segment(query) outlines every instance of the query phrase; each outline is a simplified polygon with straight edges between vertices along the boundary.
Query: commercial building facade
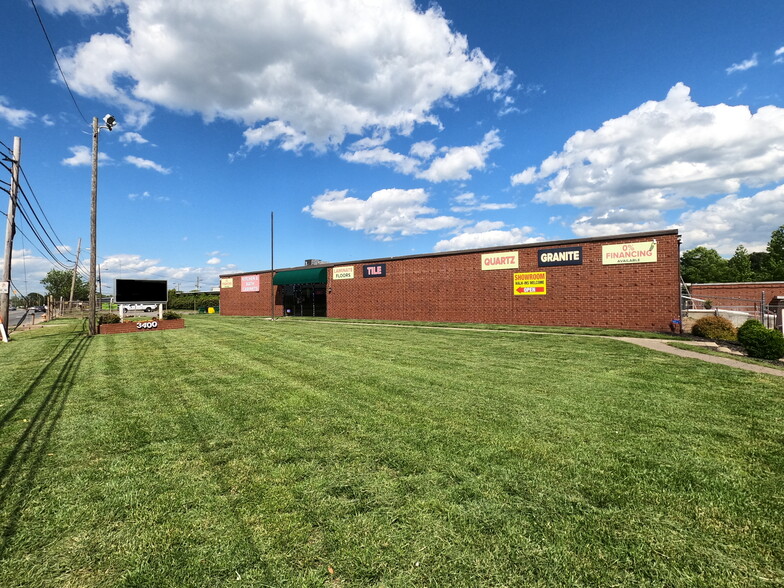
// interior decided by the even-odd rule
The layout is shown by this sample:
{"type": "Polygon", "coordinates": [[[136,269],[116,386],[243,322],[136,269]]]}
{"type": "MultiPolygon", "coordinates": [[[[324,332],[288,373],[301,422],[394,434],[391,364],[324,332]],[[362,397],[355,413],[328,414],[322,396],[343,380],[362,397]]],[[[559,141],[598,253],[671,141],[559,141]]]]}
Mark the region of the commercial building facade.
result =
{"type": "Polygon", "coordinates": [[[680,240],[676,230],[581,239],[326,264],[267,271],[221,275],[221,313],[225,315],[256,316],[322,316],[333,318],[620,328],[653,331],[670,331],[674,321],[680,320],[680,240]]]}

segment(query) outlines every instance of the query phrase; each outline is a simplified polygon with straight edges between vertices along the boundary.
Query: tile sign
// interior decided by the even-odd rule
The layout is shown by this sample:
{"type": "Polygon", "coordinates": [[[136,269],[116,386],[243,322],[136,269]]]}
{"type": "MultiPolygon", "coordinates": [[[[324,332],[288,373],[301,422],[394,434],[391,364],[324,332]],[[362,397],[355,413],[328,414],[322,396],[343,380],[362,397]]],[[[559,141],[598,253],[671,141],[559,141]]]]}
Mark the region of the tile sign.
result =
{"type": "Polygon", "coordinates": [[[380,263],[382,264],[363,265],[363,278],[386,277],[386,263],[380,263]]]}

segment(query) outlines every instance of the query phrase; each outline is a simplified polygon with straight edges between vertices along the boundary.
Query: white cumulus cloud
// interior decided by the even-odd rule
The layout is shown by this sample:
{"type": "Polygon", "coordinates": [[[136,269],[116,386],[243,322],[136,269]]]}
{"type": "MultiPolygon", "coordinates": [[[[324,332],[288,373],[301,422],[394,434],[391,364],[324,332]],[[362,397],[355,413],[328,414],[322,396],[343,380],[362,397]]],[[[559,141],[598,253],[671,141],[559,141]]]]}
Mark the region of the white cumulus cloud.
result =
{"type": "Polygon", "coordinates": [[[126,162],[137,167],[141,169],[150,169],[158,172],[164,174],[169,174],[171,170],[160,165],[150,160],[134,156],[126,156],[124,159],[126,162]]]}
{"type": "Polygon", "coordinates": [[[723,255],[731,255],[740,243],[752,251],[761,251],[765,249],[771,233],[784,224],[784,184],[771,189],[762,191],[747,197],[728,195],[701,210],[689,211],[681,215],[679,224],[683,237],[683,245],[687,250],[701,245],[713,248],[723,255]]]}
{"type": "Polygon", "coordinates": [[[380,240],[390,240],[397,236],[405,236],[452,228],[460,225],[464,221],[450,216],[434,216],[438,210],[426,206],[429,196],[424,189],[384,189],[375,192],[366,200],[347,196],[348,190],[328,191],[314,198],[313,203],[302,210],[314,217],[325,220],[351,230],[360,230],[380,240]]]}
{"type": "Polygon", "coordinates": [[[409,149],[409,155],[400,154],[382,146],[367,146],[360,142],[354,144],[341,156],[344,160],[355,163],[386,165],[399,173],[410,175],[435,183],[454,180],[466,180],[471,178],[471,173],[475,170],[481,170],[486,167],[490,152],[503,146],[497,129],[492,129],[486,133],[479,144],[467,146],[436,148],[432,141],[417,142],[409,149]]]}
{"type": "Polygon", "coordinates": [[[489,247],[530,243],[543,241],[542,237],[534,237],[530,234],[535,230],[529,226],[505,228],[505,223],[498,221],[482,221],[464,229],[454,237],[444,240],[438,241],[434,247],[434,251],[438,252],[489,247]]]}
{"type": "Polygon", "coordinates": [[[512,209],[516,208],[516,204],[512,203],[497,203],[489,202],[488,196],[477,196],[473,193],[462,193],[454,198],[454,203],[451,207],[451,212],[462,213],[480,211],[487,211],[508,209],[512,209]]]}
{"type": "Polygon", "coordinates": [[[211,0],[172,2],[168,0],[47,0],[44,5],[57,14],[68,10],[87,15],[110,9],[127,16],[126,32],[93,35],[88,41],[60,51],[60,59],[72,89],[84,95],[111,99],[126,109],[123,120],[133,127],[145,125],[156,106],[201,114],[207,121],[219,118],[241,121],[260,133],[246,135],[247,148],[280,139],[284,148],[295,149],[306,143],[320,148],[342,143],[347,134],[363,135],[385,129],[406,134],[419,124],[439,124],[433,108],[479,90],[502,96],[512,86],[513,73],[501,70],[477,48],[470,48],[466,37],[455,30],[435,3],[423,10],[412,0],[332,0],[326,8],[323,0],[232,0],[230,6],[211,0]]]}
{"type": "MultiPolygon", "coordinates": [[[[92,164],[92,150],[86,146],[74,146],[68,148],[72,153],[71,157],[62,160],[61,163],[64,165],[73,167],[92,164]]],[[[106,162],[111,161],[111,158],[107,155],[99,151],[98,156],[99,162],[106,162]]]]}
{"type": "Polygon", "coordinates": [[[745,71],[754,67],[758,66],[758,55],[755,53],[752,57],[741,62],[736,64],[731,65],[730,67],[726,68],[726,72],[728,75],[737,72],[741,71],[745,71]]]}
{"type": "Polygon", "coordinates": [[[12,126],[17,127],[21,127],[36,117],[34,112],[23,109],[16,109],[8,106],[8,101],[6,97],[0,95],[0,119],[2,119],[12,126]]]}
{"type": "Polygon", "coordinates": [[[136,132],[124,132],[120,137],[120,142],[126,144],[136,143],[137,144],[145,144],[150,142],[140,134],[136,132]]]}
{"type": "Polygon", "coordinates": [[[774,106],[764,106],[753,113],[748,106],[730,106],[723,104],[701,107],[690,98],[690,88],[680,83],[672,88],[664,100],[647,102],[625,115],[605,122],[598,130],[579,131],[567,140],[562,151],[551,155],[536,168],[529,168],[512,177],[512,184],[546,183],[533,199],[537,202],[590,208],[590,213],[576,222],[572,227],[579,236],[610,234],[624,227],[633,230],[661,227],[663,223],[662,211],[686,207],[689,199],[721,194],[735,194],[743,187],[759,188],[784,179],[784,109],[774,106]]]}

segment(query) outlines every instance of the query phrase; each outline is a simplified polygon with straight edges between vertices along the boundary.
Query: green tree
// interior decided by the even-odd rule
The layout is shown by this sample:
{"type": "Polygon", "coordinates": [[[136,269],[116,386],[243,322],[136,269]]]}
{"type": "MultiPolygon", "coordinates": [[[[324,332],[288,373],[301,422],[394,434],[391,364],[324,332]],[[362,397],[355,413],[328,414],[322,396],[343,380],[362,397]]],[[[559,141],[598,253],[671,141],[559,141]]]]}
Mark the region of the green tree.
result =
{"type": "Polygon", "coordinates": [[[768,270],[767,268],[768,264],[768,253],[765,251],[761,251],[757,252],[752,252],[749,254],[749,258],[755,281],[763,281],[767,280],[768,270]]]}
{"type": "Polygon", "coordinates": [[[701,246],[684,252],[681,257],[681,269],[682,279],[687,283],[709,283],[724,282],[728,280],[729,272],[728,261],[720,256],[716,250],[701,246]]]}
{"type": "Polygon", "coordinates": [[[34,292],[27,295],[27,304],[30,306],[36,306],[45,304],[46,301],[44,295],[34,292]]]}
{"type": "Polygon", "coordinates": [[[743,245],[739,245],[736,249],[733,257],[728,260],[728,276],[731,281],[740,282],[746,282],[755,280],[755,275],[751,264],[751,260],[748,252],[743,245]]]}
{"type": "MultiPolygon", "coordinates": [[[[45,278],[41,280],[42,285],[46,288],[47,294],[58,300],[62,297],[62,299],[69,300],[73,275],[71,271],[53,269],[48,272],[45,278]]],[[[86,300],[89,296],[89,288],[77,273],[74,291],[74,300],[86,300]]]]}
{"type": "Polygon", "coordinates": [[[784,224],[770,234],[772,235],[767,247],[767,279],[775,281],[784,280],[784,224]]]}

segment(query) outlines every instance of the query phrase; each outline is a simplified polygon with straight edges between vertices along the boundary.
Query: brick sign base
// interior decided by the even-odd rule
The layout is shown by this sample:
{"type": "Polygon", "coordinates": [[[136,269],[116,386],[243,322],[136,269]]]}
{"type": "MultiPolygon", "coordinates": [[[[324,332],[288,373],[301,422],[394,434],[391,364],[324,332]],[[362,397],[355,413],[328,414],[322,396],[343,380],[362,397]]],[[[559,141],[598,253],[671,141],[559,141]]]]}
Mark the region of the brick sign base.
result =
{"type": "Polygon", "coordinates": [[[177,319],[161,320],[155,319],[154,321],[115,323],[109,323],[100,325],[99,330],[99,334],[110,334],[157,331],[175,329],[180,329],[185,327],[184,319],[177,319]],[[157,321],[157,326],[151,328],[145,327],[139,327],[138,325],[150,324],[157,321]]]}

